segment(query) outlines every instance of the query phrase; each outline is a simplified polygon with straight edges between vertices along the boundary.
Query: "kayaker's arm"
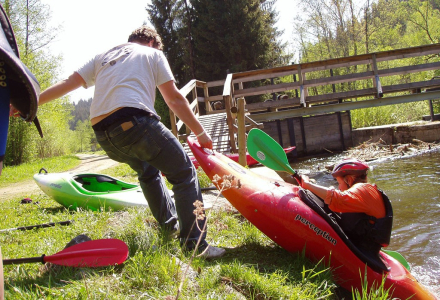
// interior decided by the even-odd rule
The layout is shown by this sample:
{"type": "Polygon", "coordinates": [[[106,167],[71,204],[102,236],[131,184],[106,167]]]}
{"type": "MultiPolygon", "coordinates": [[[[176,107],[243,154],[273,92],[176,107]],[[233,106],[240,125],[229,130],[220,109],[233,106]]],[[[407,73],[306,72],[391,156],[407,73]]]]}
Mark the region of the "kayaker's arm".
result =
{"type": "Polygon", "coordinates": [[[205,132],[203,127],[197,119],[191,109],[187,100],[180,92],[175,85],[174,81],[168,81],[158,86],[159,89],[165,101],[169,107],[177,116],[180,120],[188,126],[193,131],[202,147],[212,149],[212,140],[208,133],[205,132]]]}
{"type": "Polygon", "coordinates": [[[86,86],[86,84],[84,80],[78,73],[74,72],[74,73],[64,80],[58,82],[50,87],[40,94],[39,101],[39,105],[41,105],[63,96],[74,90],[78,89],[79,87],[86,86]]]}
{"type": "MultiPolygon", "coordinates": [[[[325,199],[327,195],[327,192],[331,190],[330,189],[313,183],[311,182],[310,181],[309,177],[305,175],[301,175],[302,183],[303,184],[301,186],[305,189],[309,190],[313,193],[315,194],[322,199],[325,199]]],[[[330,203],[325,203],[328,204],[330,203]]]]}

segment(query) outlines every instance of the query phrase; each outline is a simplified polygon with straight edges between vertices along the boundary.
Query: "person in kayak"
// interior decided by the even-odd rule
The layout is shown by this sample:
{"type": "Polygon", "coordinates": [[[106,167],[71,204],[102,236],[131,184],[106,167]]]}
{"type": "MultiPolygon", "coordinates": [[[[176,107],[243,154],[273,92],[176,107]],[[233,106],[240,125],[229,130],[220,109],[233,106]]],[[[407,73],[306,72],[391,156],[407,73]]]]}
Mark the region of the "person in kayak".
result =
{"type": "Polygon", "coordinates": [[[369,169],[368,165],[356,159],[347,159],[335,165],[331,175],[337,180],[339,186],[339,190],[332,188],[327,188],[311,182],[306,175],[301,175],[302,182],[301,184],[302,188],[307,189],[322,199],[331,211],[341,213],[336,215],[336,220],[347,236],[355,245],[370,253],[377,254],[381,248],[389,245],[391,235],[393,214],[391,204],[387,196],[373,184],[368,183],[367,173],[369,169]]]}
{"type": "Polygon", "coordinates": [[[160,117],[154,108],[156,88],[158,88],[168,106],[194,133],[202,147],[212,149],[212,140],[193,113],[186,98],[177,89],[171,69],[162,49],[162,41],[155,29],[145,26],[141,26],[132,32],[127,42],[97,55],[66,79],[55,84],[44,91],[39,98],[40,105],[63,96],[80,87],[88,88],[95,85],[94,95],[90,110],[91,123],[98,142],[110,158],[119,162],[128,164],[138,175],[139,182],[152,213],[163,229],[174,235],[180,233],[180,243],[183,249],[190,251],[196,247],[197,241],[201,239],[198,249],[202,258],[217,258],[226,253],[224,249],[209,245],[206,241],[206,233],[201,230],[206,220],[197,220],[193,212],[196,200],[203,201],[196,171],[189,157],[176,137],[160,121],[160,117]],[[162,179],[161,171],[173,186],[175,205],[173,202],[162,179]]]}

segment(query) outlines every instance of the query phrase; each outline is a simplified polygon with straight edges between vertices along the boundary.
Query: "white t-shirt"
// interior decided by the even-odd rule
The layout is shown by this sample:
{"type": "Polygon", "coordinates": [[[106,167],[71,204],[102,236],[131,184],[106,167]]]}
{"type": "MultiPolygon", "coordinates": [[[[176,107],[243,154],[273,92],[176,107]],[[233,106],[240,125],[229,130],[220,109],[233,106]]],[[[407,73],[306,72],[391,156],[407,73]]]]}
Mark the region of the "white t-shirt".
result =
{"type": "Polygon", "coordinates": [[[77,73],[83,78],[86,83],[85,88],[95,86],[94,95],[90,111],[90,119],[110,112],[121,107],[132,107],[142,109],[150,112],[158,116],[154,108],[156,87],[164,83],[174,79],[170,66],[162,51],[149,47],[133,43],[127,43],[115,47],[106,52],[97,55],[78,70],[77,73]]]}

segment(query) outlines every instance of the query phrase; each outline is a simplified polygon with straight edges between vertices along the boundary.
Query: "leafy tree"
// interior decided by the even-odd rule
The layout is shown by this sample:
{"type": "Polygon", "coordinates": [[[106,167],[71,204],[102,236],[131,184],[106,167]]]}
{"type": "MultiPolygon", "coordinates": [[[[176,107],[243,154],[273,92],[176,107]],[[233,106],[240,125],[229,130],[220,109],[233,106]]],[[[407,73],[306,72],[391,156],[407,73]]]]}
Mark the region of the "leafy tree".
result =
{"type": "MultiPolygon", "coordinates": [[[[195,77],[194,61],[192,48],[193,44],[190,30],[191,26],[186,26],[191,19],[191,15],[188,15],[189,9],[186,1],[178,0],[152,0],[151,4],[149,4],[147,10],[149,14],[149,20],[153,25],[161,37],[163,42],[163,50],[166,55],[178,86],[182,86],[195,77]]],[[[156,96],[155,108],[165,126],[171,128],[169,113],[169,109],[159,92],[156,96]]]]}
{"type": "Polygon", "coordinates": [[[32,152],[30,148],[31,136],[31,130],[30,126],[19,118],[10,118],[8,134],[8,138],[6,152],[4,162],[5,165],[17,165],[25,161],[26,161],[26,157],[32,156],[32,152]]]}
{"type": "Polygon", "coordinates": [[[195,51],[197,59],[197,67],[196,72],[197,78],[206,81],[225,79],[227,72],[237,72],[272,67],[285,63],[279,59],[283,57],[283,50],[285,46],[278,41],[281,33],[275,27],[277,14],[271,6],[266,6],[268,10],[262,9],[260,0],[226,1],[192,0],[194,15],[193,37],[195,42],[195,51]]]}
{"type": "Polygon", "coordinates": [[[402,44],[402,36],[405,32],[405,25],[407,21],[405,19],[405,12],[399,0],[379,0],[377,3],[368,1],[367,3],[371,3],[371,7],[366,6],[364,9],[365,13],[362,22],[362,26],[366,28],[364,33],[365,47],[363,53],[368,53],[407,47],[407,45],[402,44]]]}
{"type": "Polygon", "coordinates": [[[49,6],[44,4],[39,0],[1,0],[3,6],[14,29],[14,33],[18,43],[22,45],[20,49],[22,55],[26,57],[31,53],[35,53],[49,45],[55,38],[59,31],[59,28],[48,28],[48,24],[50,19],[50,10],[49,6]]]}
{"type": "Polygon", "coordinates": [[[90,149],[91,140],[94,135],[94,133],[89,120],[85,120],[85,121],[78,120],[76,125],[75,128],[76,139],[79,144],[77,144],[78,150],[81,152],[85,151],[90,149]]]}
{"type": "Polygon", "coordinates": [[[160,93],[156,93],[155,109],[161,118],[161,121],[166,127],[171,128],[171,124],[170,120],[169,109],[162,96],[160,93]]]}
{"type": "Polygon", "coordinates": [[[192,57],[189,56],[190,53],[187,40],[191,41],[191,37],[186,37],[187,34],[184,30],[183,20],[185,19],[185,12],[182,8],[182,3],[187,1],[175,0],[152,0],[147,9],[149,16],[149,20],[153,25],[161,37],[163,42],[164,52],[166,54],[172,70],[178,84],[183,86],[188,81],[194,77],[194,72],[189,72],[189,65],[192,65],[192,57]],[[185,61],[188,58],[190,62],[187,65],[185,61]]]}
{"type": "Polygon", "coordinates": [[[178,82],[182,86],[194,78],[205,81],[224,79],[228,71],[237,72],[276,66],[288,62],[291,58],[283,53],[286,45],[279,42],[281,33],[275,26],[277,15],[273,8],[274,1],[257,0],[235,1],[181,0],[153,0],[147,9],[152,23],[164,40],[164,49],[178,82]]]}
{"type": "Polygon", "coordinates": [[[85,121],[89,120],[90,116],[90,109],[92,101],[92,98],[91,98],[87,100],[80,99],[77,103],[73,103],[73,107],[72,114],[73,118],[70,120],[69,124],[70,130],[74,130],[76,125],[79,120],[81,121],[85,121]]]}
{"type": "Polygon", "coordinates": [[[296,34],[299,38],[300,62],[320,60],[408,47],[439,42],[440,30],[440,12],[438,8],[440,4],[439,0],[424,1],[414,0],[405,1],[393,0],[366,0],[360,7],[358,1],[350,0],[301,0],[301,10],[304,12],[295,27],[296,34]]]}
{"type": "Polygon", "coordinates": [[[401,4],[409,12],[409,16],[407,28],[407,33],[411,38],[407,40],[409,43],[417,45],[423,44],[438,43],[440,42],[440,12],[439,7],[440,1],[425,1],[411,0],[401,4]]]}
{"type": "Polygon", "coordinates": [[[45,158],[62,155],[71,152],[72,136],[69,127],[69,121],[72,117],[71,115],[72,105],[67,98],[65,98],[47,103],[39,108],[38,113],[42,129],[43,129],[44,139],[34,135],[33,145],[35,148],[35,156],[39,158],[45,158]]]}

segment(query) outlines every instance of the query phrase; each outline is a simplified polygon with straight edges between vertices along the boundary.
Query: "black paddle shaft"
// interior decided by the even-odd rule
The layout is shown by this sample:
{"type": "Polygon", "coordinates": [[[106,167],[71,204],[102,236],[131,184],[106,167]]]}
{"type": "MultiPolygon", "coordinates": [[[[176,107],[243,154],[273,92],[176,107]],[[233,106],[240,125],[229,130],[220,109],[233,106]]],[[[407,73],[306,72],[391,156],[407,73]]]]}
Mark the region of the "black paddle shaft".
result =
{"type": "Polygon", "coordinates": [[[45,263],[44,259],[45,255],[43,255],[39,257],[26,258],[10,259],[4,259],[3,261],[3,265],[19,264],[26,263],[30,263],[41,262],[42,264],[46,264],[45,263]]]}
{"type": "Polygon", "coordinates": [[[68,225],[72,223],[74,221],[72,220],[68,220],[66,221],[56,222],[52,222],[43,224],[33,225],[20,227],[8,229],[0,230],[0,232],[5,232],[9,231],[20,230],[25,231],[23,230],[28,230],[36,228],[43,228],[52,227],[56,225],[68,225]]]}
{"type": "Polygon", "coordinates": [[[302,185],[302,180],[301,175],[299,175],[295,170],[295,173],[291,175],[297,180],[297,181],[300,186],[302,185]]]}
{"type": "Polygon", "coordinates": [[[201,191],[207,191],[214,190],[218,190],[218,188],[214,186],[209,187],[201,188],[201,191]]]}

